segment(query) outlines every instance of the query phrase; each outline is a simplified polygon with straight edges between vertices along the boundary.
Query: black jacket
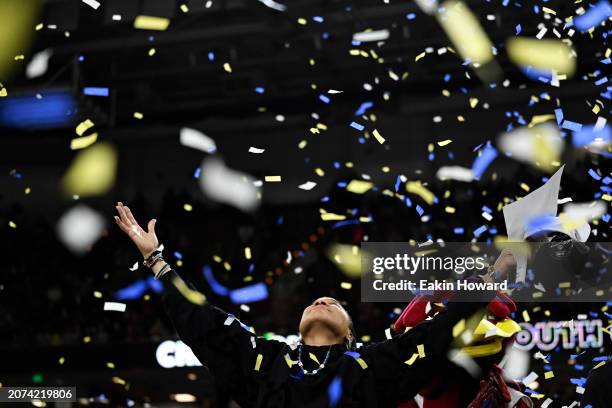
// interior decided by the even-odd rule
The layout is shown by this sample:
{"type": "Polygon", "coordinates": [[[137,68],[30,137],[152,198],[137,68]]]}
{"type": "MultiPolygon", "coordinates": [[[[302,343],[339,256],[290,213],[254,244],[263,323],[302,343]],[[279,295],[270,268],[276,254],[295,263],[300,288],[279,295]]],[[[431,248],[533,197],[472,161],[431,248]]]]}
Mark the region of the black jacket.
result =
{"type": "MultiPolygon", "coordinates": [[[[219,386],[243,408],[280,408],[360,407],[367,408],[386,407],[397,408],[398,404],[412,398],[435,374],[439,375],[440,362],[446,358],[447,350],[452,340],[452,329],[457,322],[484,307],[482,303],[452,302],[446,311],[391,339],[350,351],[340,344],[331,346],[331,353],[326,367],[314,376],[304,376],[297,365],[298,351],[284,343],[258,337],[234,317],[207,303],[201,306],[188,301],[170,281],[179,277],[174,270],[161,277],[166,289],[163,296],[164,305],[181,340],[189,346],[202,364],[208,367],[219,386]],[[411,365],[406,363],[418,350],[417,345],[422,345],[425,356],[416,358],[411,365]]],[[[321,363],[330,346],[303,346],[302,361],[308,371],[320,366],[310,356],[311,352],[321,363]]]]}

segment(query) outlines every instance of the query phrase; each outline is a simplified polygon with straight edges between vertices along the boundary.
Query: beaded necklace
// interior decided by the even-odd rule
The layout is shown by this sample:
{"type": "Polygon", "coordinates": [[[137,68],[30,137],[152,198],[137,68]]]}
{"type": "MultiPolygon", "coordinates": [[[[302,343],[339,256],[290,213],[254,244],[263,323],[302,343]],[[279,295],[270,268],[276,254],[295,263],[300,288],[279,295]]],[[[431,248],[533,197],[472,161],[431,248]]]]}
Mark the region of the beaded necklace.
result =
{"type": "Polygon", "coordinates": [[[306,370],[302,361],[302,345],[300,342],[298,349],[298,365],[302,370],[305,376],[306,375],[316,375],[319,371],[323,369],[328,360],[329,359],[332,346],[330,345],[325,357],[322,363],[321,362],[318,368],[311,371],[306,370]]]}

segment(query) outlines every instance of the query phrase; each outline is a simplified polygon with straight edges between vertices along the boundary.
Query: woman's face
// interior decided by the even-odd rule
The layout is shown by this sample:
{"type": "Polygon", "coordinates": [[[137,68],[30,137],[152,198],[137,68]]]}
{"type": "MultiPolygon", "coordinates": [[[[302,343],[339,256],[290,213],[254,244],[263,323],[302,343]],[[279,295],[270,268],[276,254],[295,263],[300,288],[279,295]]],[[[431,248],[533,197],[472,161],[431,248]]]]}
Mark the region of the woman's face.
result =
{"type": "Polygon", "coordinates": [[[340,337],[345,337],[350,336],[350,331],[349,324],[350,318],[348,314],[338,301],[330,297],[322,297],[317,299],[309,306],[304,309],[299,329],[303,337],[313,326],[320,325],[324,326],[340,337]]]}

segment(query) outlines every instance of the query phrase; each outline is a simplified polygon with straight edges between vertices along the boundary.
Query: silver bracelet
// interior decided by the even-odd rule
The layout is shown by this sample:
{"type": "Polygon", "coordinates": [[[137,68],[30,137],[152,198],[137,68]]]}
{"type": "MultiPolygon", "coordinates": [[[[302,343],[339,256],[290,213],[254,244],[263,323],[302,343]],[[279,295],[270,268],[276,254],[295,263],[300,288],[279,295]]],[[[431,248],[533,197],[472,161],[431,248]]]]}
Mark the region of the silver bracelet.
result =
{"type": "Polygon", "coordinates": [[[156,280],[160,278],[166,273],[173,268],[167,263],[155,274],[154,279],[156,279],[156,280]]]}

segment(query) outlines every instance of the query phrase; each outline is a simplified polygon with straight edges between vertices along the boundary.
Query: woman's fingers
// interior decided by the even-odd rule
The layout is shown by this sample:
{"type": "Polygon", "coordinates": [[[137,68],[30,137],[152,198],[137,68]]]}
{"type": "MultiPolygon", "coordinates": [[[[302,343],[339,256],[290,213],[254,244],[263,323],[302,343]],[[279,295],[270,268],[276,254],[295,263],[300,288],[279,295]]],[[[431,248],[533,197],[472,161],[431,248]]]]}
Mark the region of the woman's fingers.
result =
{"type": "Polygon", "coordinates": [[[129,234],[129,227],[125,224],[122,221],[120,217],[116,216],[114,216],[114,218],[117,224],[120,228],[123,231],[128,234],[129,234]]]}
{"type": "Polygon", "coordinates": [[[125,209],[126,213],[127,216],[131,223],[135,225],[139,226],[139,225],[132,214],[131,210],[126,206],[122,207],[125,209]]]}
{"type": "Polygon", "coordinates": [[[129,227],[131,224],[131,223],[125,211],[124,207],[120,202],[119,204],[121,205],[116,206],[117,209],[122,222],[129,227]]]}

